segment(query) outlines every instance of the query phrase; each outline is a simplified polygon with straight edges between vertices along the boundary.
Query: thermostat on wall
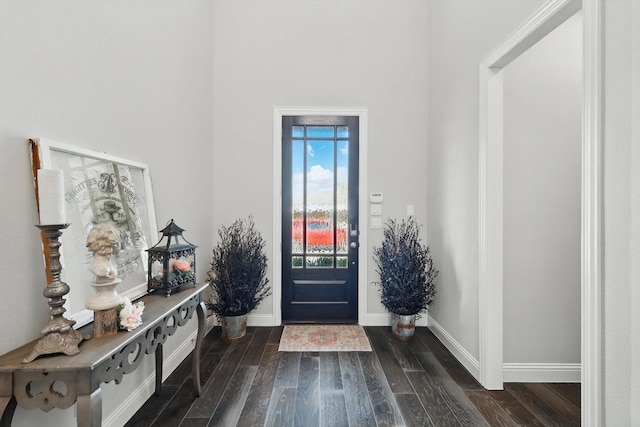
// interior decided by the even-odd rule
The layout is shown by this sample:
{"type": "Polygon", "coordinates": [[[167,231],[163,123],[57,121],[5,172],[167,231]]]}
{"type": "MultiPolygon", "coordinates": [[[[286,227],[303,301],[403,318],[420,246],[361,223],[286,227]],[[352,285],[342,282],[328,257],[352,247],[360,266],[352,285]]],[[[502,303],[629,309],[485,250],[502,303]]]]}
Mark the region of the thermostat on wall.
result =
{"type": "Polygon", "coordinates": [[[383,201],[383,194],[381,193],[371,193],[370,196],[370,202],[373,203],[382,203],[383,201]]]}

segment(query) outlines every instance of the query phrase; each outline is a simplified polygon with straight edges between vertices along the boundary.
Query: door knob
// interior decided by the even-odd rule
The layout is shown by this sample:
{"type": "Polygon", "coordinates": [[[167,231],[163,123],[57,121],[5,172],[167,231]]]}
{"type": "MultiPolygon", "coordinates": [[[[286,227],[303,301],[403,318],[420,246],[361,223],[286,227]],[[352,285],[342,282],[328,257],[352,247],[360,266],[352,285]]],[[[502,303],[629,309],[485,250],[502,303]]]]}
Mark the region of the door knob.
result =
{"type": "Polygon", "coordinates": [[[351,248],[357,248],[357,246],[358,246],[356,242],[351,242],[350,245],[351,248]]]}

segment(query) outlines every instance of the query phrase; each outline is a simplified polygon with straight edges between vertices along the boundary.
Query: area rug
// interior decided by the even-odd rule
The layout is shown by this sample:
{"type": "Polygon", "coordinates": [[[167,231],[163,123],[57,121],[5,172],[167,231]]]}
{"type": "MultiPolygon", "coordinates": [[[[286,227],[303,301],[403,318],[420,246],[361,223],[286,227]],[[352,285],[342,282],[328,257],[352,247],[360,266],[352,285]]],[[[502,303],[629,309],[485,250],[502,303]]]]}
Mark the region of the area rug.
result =
{"type": "Polygon", "coordinates": [[[372,351],[368,338],[362,326],[356,325],[285,325],[280,342],[279,351],[284,352],[336,352],[359,351],[372,351]]]}

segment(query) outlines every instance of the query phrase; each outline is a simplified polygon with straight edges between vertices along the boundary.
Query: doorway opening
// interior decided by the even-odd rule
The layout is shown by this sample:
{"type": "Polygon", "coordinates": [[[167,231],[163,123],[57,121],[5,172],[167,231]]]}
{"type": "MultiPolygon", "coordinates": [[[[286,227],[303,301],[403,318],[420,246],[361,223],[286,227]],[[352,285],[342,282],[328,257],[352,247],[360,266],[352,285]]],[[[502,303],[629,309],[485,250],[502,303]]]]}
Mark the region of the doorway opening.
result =
{"type": "Polygon", "coordinates": [[[585,425],[600,424],[602,402],[601,391],[601,318],[600,299],[602,259],[601,250],[601,215],[602,197],[601,190],[602,174],[600,165],[601,159],[601,48],[600,31],[601,1],[583,2],[577,0],[550,0],[480,63],[480,163],[479,167],[480,197],[480,260],[479,279],[480,347],[479,351],[480,381],[486,389],[503,389],[503,312],[494,308],[503,306],[503,166],[503,68],[579,10],[583,9],[583,77],[581,187],[581,349],[582,419],[585,425]]]}

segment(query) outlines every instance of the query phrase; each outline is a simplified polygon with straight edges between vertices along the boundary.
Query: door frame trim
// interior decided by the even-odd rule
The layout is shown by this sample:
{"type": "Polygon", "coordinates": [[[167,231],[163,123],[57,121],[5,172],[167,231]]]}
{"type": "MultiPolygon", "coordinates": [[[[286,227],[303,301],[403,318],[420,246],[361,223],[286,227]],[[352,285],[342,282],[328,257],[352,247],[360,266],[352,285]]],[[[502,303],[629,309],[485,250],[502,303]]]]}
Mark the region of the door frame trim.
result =
{"type": "Polygon", "coordinates": [[[480,62],[479,70],[479,252],[479,350],[480,382],[486,389],[503,389],[503,309],[496,310],[495,307],[503,308],[503,71],[505,67],[573,15],[581,8],[581,0],[549,0],[532,15],[480,62]]]}
{"type": "Polygon", "coordinates": [[[358,324],[362,325],[366,324],[367,304],[367,277],[366,258],[368,253],[367,232],[368,225],[367,218],[367,150],[367,108],[295,107],[274,107],[273,114],[273,253],[272,267],[273,271],[272,277],[273,281],[272,291],[273,299],[273,325],[282,325],[282,244],[281,240],[282,232],[282,120],[283,116],[355,116],[359,118],[359,199],[358,203],[359,211],[359,243],[361,250],[358,251],[358,324]]]}
{"type": "Polygon", "coordinates": [[[512,35],[487,56],[480,64],[479,183],[479,239],[480,253],[479,266],[480,382],[487,389],[501,389],[503,381],[502,339],[503,327],[502,311],[494,308],[502,306],[502,174],[501,170],[502,154],[501,114],[502,110],[502,69],[510,62],[578,10],[583,9],[583,108],[582,177],[581,310],[581,338],[582,426],[601,425],[603,416],[602,375],[602,280],[603,259],[602,250],[602,180],[602,72],[601,68],[602,46],[601,23],[602,7],[601,0],[582,2],[578,0],[549,0],[512,35]]]}

